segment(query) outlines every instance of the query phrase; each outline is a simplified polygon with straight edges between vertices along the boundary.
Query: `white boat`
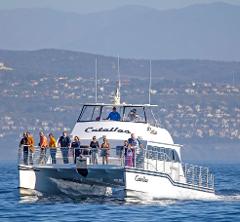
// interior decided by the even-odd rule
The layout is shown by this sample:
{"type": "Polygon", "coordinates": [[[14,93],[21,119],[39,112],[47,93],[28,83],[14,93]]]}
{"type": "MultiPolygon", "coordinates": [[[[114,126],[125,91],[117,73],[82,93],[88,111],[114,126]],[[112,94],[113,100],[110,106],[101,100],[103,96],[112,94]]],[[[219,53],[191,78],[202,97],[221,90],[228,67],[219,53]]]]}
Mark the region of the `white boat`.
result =
{"type": "MultiPolygon", "coordinates": [[[[19,187],[37,191],[44,193],[63,193],[76,196],[89,195],[132,197],[144,198],[147,197],[159,199],[207,199],[215,196],[214,185],[214,178],[207,167],[203,167],[190,164],[183,164],[181,154],[181,145],[175,144],[170,134],[167,130],[160,127],[154,115],[155,105],[143,104],[122,104],[117,101],[113,104],[105,104],[101,103],[83,104],[79,117],[71,133],[71,137],[79,136],[81,143],[81,149],[87,151],[77,158],[76,165],[74,162],[74,151],[69,148],[68,163],[64,164],[61,152],[61,148],[57,148],[57,155],[56,164],[52,164],[51,156],[48,148],[45,157],[45,162],[39,163],[39,147],[33,154],[33,163],[29,165],[23,162],[23,153],[21,148],[19,154],[19,187]],[[107,137],[111,146],[108,164],[102,164],[101,156],[98,157],[98,163],[93,163],[93,153],[88,152],[88,146],[93,136],[96,136],[101,144],[103,136],[107,137]],[[124,140],[128,140],[133,132],[139,140],[141,145],[134,148],[134,153],[131,166],[127,163],[125,154],[122,150],[124,140]],[[118,121],[105,120],[111,110],[115,106],[122,118],[118,121]],[[135,119],[129,119],[129,113],[134,109],[138,115],[135,119]]],[[[101,149],[99,149],[97,154],[101,154],[101,149]]]]}

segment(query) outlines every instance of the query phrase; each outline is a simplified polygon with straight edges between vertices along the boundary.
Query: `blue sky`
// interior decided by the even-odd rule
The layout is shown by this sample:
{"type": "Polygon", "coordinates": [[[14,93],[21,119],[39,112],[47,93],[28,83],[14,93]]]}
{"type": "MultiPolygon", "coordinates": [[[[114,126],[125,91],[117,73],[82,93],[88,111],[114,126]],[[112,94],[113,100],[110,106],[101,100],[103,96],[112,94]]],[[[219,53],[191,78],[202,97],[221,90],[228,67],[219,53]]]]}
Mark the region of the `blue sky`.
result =
{"type": "Polygon", "coordinates": [[[179,8],[187,6],[193,4],[206,3],[210,3],[220,1],[228,3],[240,5],[240,0],[0,0],[0,9],[28,8],[50,8],[65,11],[72,11],[80,13],[86,13],[98,11],[115,8],[120,6],[132,4],[141,5],[152,7],[158,9],[162,9],[179,8]]]}

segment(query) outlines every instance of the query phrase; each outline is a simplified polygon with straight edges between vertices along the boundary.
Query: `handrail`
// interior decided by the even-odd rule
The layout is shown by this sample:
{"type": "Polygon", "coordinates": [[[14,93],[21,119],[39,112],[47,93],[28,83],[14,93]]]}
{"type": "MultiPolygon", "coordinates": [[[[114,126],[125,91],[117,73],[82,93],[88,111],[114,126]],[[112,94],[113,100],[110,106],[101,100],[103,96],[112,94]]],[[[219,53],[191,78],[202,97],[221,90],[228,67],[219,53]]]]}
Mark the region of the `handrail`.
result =
{"type": "Polygon", "coordinates": [[[146,166],[148,170],[150,164],[152,166],[153,170],[172,174],[174,173],[172,170],[173,166],[175,167],[175,175],[179,176],[178,177],[177,179],[179,182],[181,176],[185,178],[185,183],[189,184],[196,187],[203,188],[213,189],[214,191],[214,178],[213,174],[209,172],[209,168],[204,166],[199,166],[197,165],[179,162],[172,159],[171,159],[169,155],[161,151],[155,150],[146,150],[145,152],[146,162],[146,166]],[[160,156],[161,158],[158,157],[160,156]]]}
{"type": "Polygon", "coordinates": [[[108,150],[109,164],[125,167],[125,166],[154,171],[168,174],[175,182],[185,183],[194,187],[203,188],[214,190],[214,177],[212,173],[210,173],[208,167],[185,163],[173,160],[169,155],[161,151],[155,150],[149,150],[138,147],[133,147],[132,161],[128,162],[130,157],[125,156],[125,150],[121,149],[121,147],[101,148],[92,148],[88,146],[79,148],[63,147],[44,147],[34,146],[35,150],[33,153],[29,148],[27,152],[24,152],[24,146],[20,146],[18,156],[19,164],[30,165],[63,164],[72,164],[76,163],[76,158],[80,156],[86,159],[88,165],[92,165],[101,164],[99,160],[99,153],[101,155],[103,150],[108,150]]]}

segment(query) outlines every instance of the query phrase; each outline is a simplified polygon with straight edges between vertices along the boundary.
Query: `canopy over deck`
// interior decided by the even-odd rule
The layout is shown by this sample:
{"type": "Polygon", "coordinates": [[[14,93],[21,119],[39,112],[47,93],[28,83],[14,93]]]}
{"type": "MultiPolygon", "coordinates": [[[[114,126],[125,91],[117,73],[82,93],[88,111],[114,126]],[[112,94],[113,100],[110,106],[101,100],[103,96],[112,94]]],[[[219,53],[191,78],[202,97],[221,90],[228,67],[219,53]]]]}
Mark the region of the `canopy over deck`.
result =
{"type": "Polygon", "coordinates": [[[82,103],[79,105],[94,106],[99,106],[114,107],[158,107],[158,105],[154,104],[131,104],[123,103],[119,104],[103,103],[82,103]]]}

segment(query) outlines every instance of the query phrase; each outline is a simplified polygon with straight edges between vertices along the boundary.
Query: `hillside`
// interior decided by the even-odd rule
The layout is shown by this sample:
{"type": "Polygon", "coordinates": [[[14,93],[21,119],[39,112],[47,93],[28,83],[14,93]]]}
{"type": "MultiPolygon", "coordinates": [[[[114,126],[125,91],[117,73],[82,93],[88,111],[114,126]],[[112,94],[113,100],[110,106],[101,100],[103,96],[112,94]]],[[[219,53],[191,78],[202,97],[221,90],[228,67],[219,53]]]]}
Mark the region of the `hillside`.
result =
{"type": "MultiPolygon", "coordinates": [[[[0,50],[0,62],[5,64],[13,69],[10,73],[11,75],[6,74],[3,78],[18,78],[20,75],[22,79],[27,78],[30,76],[55,75],[59,76],[66,75],[70,77],[78,75],[85,78],[94,77],[94,69],[95,59],[98,58],[98,70],[100,78],[106,77],[116,81],[117,67],[117,58],[72,51],[49,49],[43,49],[45,50],[27,51],[18,51],[0,50]]],[[[203,60],[152,60],[152,77],[156,79],[185,82],[189,82],[196,81],[201,82],[232,83],[234,74],[235,81],[239,83],[240,81],[240,62],[227,62],[203,60]]],[[[120,69],[123,79],[137,78],[144,79],[148,78],[149,68],[149,60],[126,59],[122,58],[120,60],[120,69]]]]}

